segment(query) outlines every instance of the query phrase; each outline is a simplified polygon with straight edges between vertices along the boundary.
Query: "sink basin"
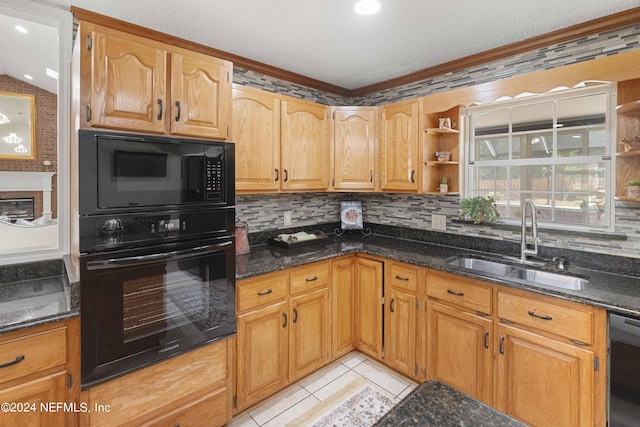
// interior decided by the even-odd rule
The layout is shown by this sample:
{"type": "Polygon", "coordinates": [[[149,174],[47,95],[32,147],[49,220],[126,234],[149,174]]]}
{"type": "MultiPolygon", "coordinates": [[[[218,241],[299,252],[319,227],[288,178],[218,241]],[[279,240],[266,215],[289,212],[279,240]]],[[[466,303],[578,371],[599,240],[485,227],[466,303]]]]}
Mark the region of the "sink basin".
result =
{"type": "Polygon", "coordinates": [[[486,273],[505,276],[514,271],[515,267],[514,266],[497,261],[493,261],[469,256],[460,256],[449,260],[447,264],[463,268],[486,273]]]}
{"type": "Polygon", "coordinates": [[[532,268],[518,263],[518,261],[510,261],[498,259],[491,259],[470,255],[460,255],[446,260],[447,264],[453,266],[474,271],[475,272],[501,276],[508,278],[518,279],[533,283],[540,286],[546,286],[570,290],[582,290],[588,285],[588,279],[582,277],[553,272],[532,268]]]}
{"type": "Polygon", "coordinates": [[[572,290],[581,290],[585,288],[588,283],[587,279],[580,277],[550,272],[531,269],[517,269],[513,277],[519,278],[531,282],[541,285],[545,285],[572,290]]]}

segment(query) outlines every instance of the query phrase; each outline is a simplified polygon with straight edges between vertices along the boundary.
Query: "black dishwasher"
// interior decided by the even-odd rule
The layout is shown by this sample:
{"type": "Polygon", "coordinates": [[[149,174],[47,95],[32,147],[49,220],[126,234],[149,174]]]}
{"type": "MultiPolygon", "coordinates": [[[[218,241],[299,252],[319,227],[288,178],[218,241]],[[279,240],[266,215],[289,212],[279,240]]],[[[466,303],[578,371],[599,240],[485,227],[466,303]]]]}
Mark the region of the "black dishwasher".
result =
{"type": "Polygon", "coordinates": [[[640,359],[640,319],[626,317],[610,313],[609,322],[610,354],[609,401],[609,427],[640,427],[640,370],[638,366],[640,359]]]}

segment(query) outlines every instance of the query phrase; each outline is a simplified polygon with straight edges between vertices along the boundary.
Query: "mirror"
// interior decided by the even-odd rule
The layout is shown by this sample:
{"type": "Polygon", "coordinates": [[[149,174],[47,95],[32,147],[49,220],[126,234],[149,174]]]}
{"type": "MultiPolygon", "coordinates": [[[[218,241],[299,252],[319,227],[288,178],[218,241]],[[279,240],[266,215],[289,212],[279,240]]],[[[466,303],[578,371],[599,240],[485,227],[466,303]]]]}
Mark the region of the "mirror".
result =
{"type": "Polygon", "coordinates": [[[48,259],[59,259],[69,251],[69,220],[68,216],[69,194],[68,172],[70,117],[70,66],[73,22],[71,13],[56,6],[29,0],[0,0],[0,111],[0,265],[48,259]]]}
{"type": "Polygon", "coordinates": [[[11,159],[36,159],[35,142],[35,95],[6,92],[0,91],[0,158],[11,159]]]}

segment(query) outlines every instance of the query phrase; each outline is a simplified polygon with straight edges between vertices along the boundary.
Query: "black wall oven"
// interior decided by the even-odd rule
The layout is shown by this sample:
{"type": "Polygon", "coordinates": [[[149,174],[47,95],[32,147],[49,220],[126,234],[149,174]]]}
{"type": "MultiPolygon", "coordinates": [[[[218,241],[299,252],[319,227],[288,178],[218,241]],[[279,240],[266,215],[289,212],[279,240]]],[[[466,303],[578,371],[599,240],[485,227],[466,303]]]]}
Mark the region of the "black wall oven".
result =
{"type": "Polygon", "coordinates": [[[87,388],[123,374],[235,333],[235,223],[234,146],[229,143],[120,134],[80,130],[79,152],[80,166],[79,218],[81,302],[81,358],[82,388],[87,388]]]}

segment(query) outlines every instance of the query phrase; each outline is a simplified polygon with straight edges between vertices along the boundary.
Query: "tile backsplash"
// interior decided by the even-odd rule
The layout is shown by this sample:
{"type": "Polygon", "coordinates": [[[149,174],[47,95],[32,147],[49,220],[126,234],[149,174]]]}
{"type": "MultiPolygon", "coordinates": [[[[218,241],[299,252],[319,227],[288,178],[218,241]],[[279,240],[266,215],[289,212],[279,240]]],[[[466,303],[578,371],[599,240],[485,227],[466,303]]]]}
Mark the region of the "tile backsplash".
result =
{"type": "MultiPolygon", "coordinates": [[[[250,233],[276,231],[280,229],[312,226],[317,224],[336,223],[340,221],[340,201],[358,200],[362,202],[364,223],[408,228],[419,230],[431,231],[431,214],[447,215],[447,233],[513,242],[520,242],[520,231],[518,227],[497,227],[477,225],[451,221],[458,218],[459,198],[454,196],[442,196],[388,193],[308,193],[284,194],[238,195],[236,202],[237,219],[248,223],[250,233]],[[285,211],[291,211],[292,225],[285,227],[283,219],[285,211]]],[[[552,247],[630,257],[640,258],[640,204],[634,203],[616,202],[616,225],[615,234],[611,236],[604,233],[571,233],[540,229],[539,233],[542,245],[552,247]]]]}

